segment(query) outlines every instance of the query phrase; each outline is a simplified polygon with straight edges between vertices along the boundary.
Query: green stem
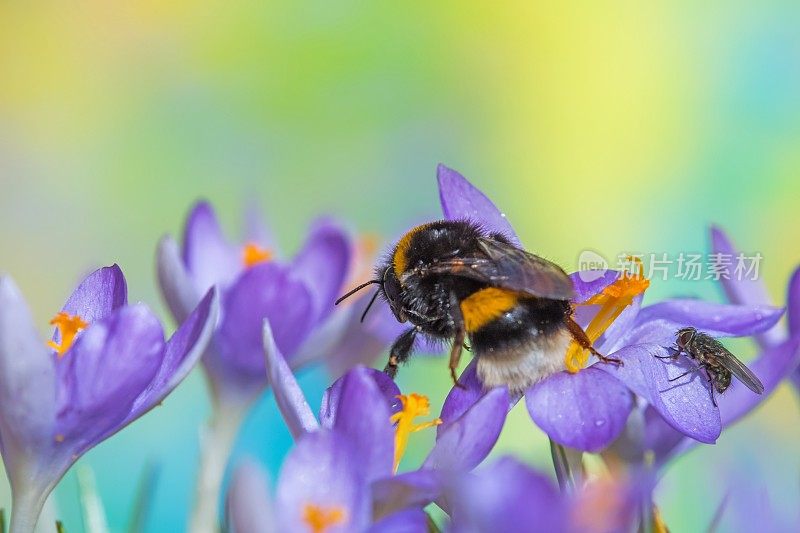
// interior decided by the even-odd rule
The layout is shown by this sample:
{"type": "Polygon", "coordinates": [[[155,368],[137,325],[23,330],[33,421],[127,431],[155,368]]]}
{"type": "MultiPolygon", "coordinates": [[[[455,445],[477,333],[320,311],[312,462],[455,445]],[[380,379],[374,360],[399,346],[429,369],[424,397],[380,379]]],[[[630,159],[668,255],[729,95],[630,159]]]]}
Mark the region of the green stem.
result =
{"type": "Polygon", "coordinates": [[[566,453],[566,451],[564,447],[550,439],[550,443],[551,455],[555,471],[559,486],[563,493],[574,492],[575,488],[575,482],[566,453]]]}
{"type": "Polygon", "coordinates": [[[563,446],[550,439],[551,455],[555,471],[561,491],[569,493],[573,492],[582,486],[585,477],[582,462],[583,453],[577,450],[563,446]]]}
{"type": "Polygon", "coordinates": [[[12,490],[12,508],[9,533],[32,533],[35,528],[42,510],[47,495],[38,489],[26,488],[28,490],[12,490]]]}
{"type": "Polygon", "coordinates": [[[196,485],[195,502],[190,521],[189,532],[194,533],[215,533],[219,530],[218,509],[222,481],[230,454],[241,423],[251,402],[229,402],[219,401],[214,403],[212,417],[201,437],[200,465],[196,485]]]}

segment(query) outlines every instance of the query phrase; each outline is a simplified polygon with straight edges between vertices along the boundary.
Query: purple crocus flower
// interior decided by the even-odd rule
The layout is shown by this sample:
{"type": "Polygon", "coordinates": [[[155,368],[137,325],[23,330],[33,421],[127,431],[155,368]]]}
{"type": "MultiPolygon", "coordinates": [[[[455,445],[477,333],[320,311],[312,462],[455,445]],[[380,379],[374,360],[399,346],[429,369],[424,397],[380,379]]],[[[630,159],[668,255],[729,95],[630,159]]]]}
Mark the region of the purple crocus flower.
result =
{"type": "Polygon", "coordinates": [[[259,465],[251,460],[244,461],[235,468],[226,498],[226,530],[232,533],[271,533],[280,531],[310,533],[354,532],[389,533],[425,531],[427,518],[421,507],[402,510],[377,520],[372,519],[370,489],[363,472],[358,466],[358,456],[348,440],[334,430],[323,429],[302,435],[287,457],[278,479],[275,500],[269,495],[267,477],[259,465]]]}
{"type": "Polygon", "coordinates": [[[160,403],[185,377],[200,357],[210,338],[216,318],[217,298],[210,289],[194,309],[189,311],[173,336],[165,342],[160,322],[144,304],[128,304],[125,278],[117,265],[93,271],[75,290],[52,322],[58,328],[49,344],[39,336],[27,306],[13,281],[7,277],[0,277],[0,448],[12,488],[13,505],[11,529],[15,532],[33,531],[46,497],[68,469],[80,456],[160,403]]]}
{"type": "MultiPolygon", "coordinates": [[[[600,352],[623,361],[623,367],[599,363],[584,368],[589,356],[574,343],[565,355],[565,366],[570,372],[558,372],[534,384],[525,393],[526,405],[533,421],[557,443],[580,450],[594,452],[604,449],[620,435],[634,406],[634,393],[646,401],[671,428],[699,442],[714,443],[721,430],[719,413],[712,401],[709,385],[696,375],[688,375],[674,382],[668,381],[682,373],[681,364],[667,365],[659,357],[669,356],[677,329],[691,325],[716,336],[744,336],[766,331],[780,319],[783,310],[769,306],[725,305],[686,299],[670,300],[641,308],[642,294],[649,284],[640,271],[634,274],[609,271],[588,276],[583,273],[572,274],[575,291],[576,318],[600,352]]],[[[485,195],[454,170],[439,165],[438,180],[443,212],[448,219],[469,219],[518,243],[518,239],[507,219],[485,195]]],[[[454,388],[447,400],[463,404],[473,391],[454,388]]],[[[473,376],[475,364],[471,364],[461,377],[462,382],[474,383],[477,391],[481,386],[473,376]]]]}
{"type": "Polygon", "coordinates": [[[396,384],[384,372],[357,366],[335,382],[325,393],[317,421],[271,335],[267,324],[263,333],[268,372],[278,405],[293,436],[298,439],[321,428],[339,433],[355,452],[363,477],[370,486],[374,518],[380,519],[410,507],[423,506],[438,498],[441,492],[441,476],[443,472],[472,470],[487,456],[500,434],[509,406],[509,398],[505,387],[477,393],[469,407],[451,403],[443,409],[438,420],[416,423],[415,418],[428,415],[429,407],[426,397],[416,394],[401,395],[396,384]],[[405,445],[411,433],[438,424],[436,443],[419,469],[396,475],[405,445]]]}
{"type": "Polygon", "coordinates": [[[305,243],[292,260],[282,261],[275,257],[275,247],[259,222],[251,219],[244,245],[236,246],[225,240],[212,208],[208,203],[200,202],[193,207],[186,221],[182,248],[169,236],[163,238],[157,252],[158,277],[164,298],[175,319],[179,321],[208,287],[217,286],[220,292],[220,319],[210,344],[202,360],[212,394],[212,417],[203,439],[196,500],[191,527],[194,532],[209,531],[217,522],[217,506],[219,490],[230,450],[241,422],[248,408],[267,385],[261,341],[262,322],[269,321],[276,342],[294,369],[319,357],[338,341],[347,320],[347,313],[333,313],[333,304],[347,277],[351,262],[351,243],[346,233],[330,220],[320,219],[313,224],[305,243]]]}
{"type": "Polygon", "coordinates": [[[453,502],[451,531],[478,533],[500,531],[511,533],[536,531],[549,532],[589,532],[634,531],[640,519],[638,513],[649,494],[651,484],[645,476],[637,476],[619,480],[599,479],[588,483],[574,494],[561,494],[550,479],[511,457],[503,457],[474,472],[450,477],[446,493],[448,500],[453,502]]]}
{"type": "Polygon", "coordinates": [[[160,285],[169,308],[176,320],[180,320],[209,287],[218,286],[221,292],[221,318],[213,342],[202,360],[216,400],[222,402],[248,402],[264,388],[266,382],[261,341],[261,327],[264,319],[269,319],[277,344],[294,367],[320,356],[341,330],[342,317],[332,316],[333,302],[340,292],[347,277],[351,262],[351,242],[344,230],[330,220],[321,219],[313,224],[305,244],[293,259],[285,262],[275,258],[275,245],[259,230],[251,228],[244,244],[236,247],[224,238],[212,208],[207,202],[200,202],[193,207],[186,221],[182,250],[169,235],[161,241],[158,251],[158,269],[160,285]]]}
{"type": "MultiPolygon", "coordinates": [[[[722,427],[726,427],[738,421],[753,410],[770,395],[784,379],[789,378],[796,382],[800,380],[797,369],[800,362],[800,325],[797,320],[800,315],[800,266],[794,272],[790,279],[787,294],[787,328],[775,324],[771,329],[761,329],[755,338],[762,348],[761,352],[748,366],[763,382],[766,391],[761,395],[754,395],[745,387],[735,381],[719,401],[722,427]]],[[[695,444],[665,424],[650,412],[645,411],[644,448],[654,451],[658,465],[691,448],[695,444]]],[[[739,279],[722,279],[720,281],[729,300],[735,303],[750,306],[756,309],[769,309],[772,303],[761,280],[739,279]]],[[[728,236],[719,228],[713,227],[711,233],[712,253],[736,257],[738,253],[728,236]]]]}

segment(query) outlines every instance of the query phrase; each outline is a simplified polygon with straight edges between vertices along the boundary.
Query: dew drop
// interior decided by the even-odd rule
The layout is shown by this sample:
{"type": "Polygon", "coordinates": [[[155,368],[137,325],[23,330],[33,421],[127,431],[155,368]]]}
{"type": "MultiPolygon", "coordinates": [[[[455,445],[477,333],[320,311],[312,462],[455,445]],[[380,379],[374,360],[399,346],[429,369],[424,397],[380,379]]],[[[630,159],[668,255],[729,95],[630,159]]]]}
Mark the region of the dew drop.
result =
{"type": "Polygon", "coordinates": [[[604,425],[605,425],[605,420],[594,420],[596,421],[594,423],[596,427],[600,427],[604,425]]]}

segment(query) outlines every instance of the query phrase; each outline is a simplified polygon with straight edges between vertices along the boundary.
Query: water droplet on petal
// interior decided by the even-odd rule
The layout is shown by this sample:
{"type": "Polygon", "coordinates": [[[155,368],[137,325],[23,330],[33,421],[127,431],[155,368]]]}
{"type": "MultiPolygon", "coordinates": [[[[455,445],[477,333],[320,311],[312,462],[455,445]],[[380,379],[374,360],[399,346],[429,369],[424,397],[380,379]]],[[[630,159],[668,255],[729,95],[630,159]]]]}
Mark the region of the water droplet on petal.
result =
{"type": "Polygon", "coordinates": [[[594,422],[596,427],[600,427],[604,425],[605,424],[605,420],[597,419],[599,420],[595,420],[595,422],[594,422]]]}

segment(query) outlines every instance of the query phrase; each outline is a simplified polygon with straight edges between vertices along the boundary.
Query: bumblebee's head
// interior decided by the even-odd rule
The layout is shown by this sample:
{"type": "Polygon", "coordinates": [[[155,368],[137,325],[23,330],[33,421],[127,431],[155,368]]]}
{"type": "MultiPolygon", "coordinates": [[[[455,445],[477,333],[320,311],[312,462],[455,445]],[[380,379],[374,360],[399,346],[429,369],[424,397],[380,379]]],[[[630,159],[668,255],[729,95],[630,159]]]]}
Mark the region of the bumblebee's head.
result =
{"type": "Polygon", "coordinates": [[[385,298],[397,320],[402,323],[407,321],[407,317],[403,311],[400,301],[402,288],[392,265],[385,265],[380,272],[381,281],[380,286],[380,290],[385,298]]]}
{"type": "Polygon", "coordinates": [[[368,312],[378,295],[382,295],[389,305],[394,315],[398,321],[403,322],[407,321],[407,317],[403,311],[400,301],[401,289],[400,283],[391,264],[388,264],[381,267],[377,270],[377,277],[362,284],[356,287],[339,298],[334,304],[337,305],[350,296],[370,285],[375,284],[379,285],[379,289],[373,295],[365,309],[361,317],[361,321],[363,322],[368,312]]]}
{"type": "Polygon", "coordinates": [[[697,331],[694,327],[686,327],[678,330],[676,335],[677,335],[676,343],[679,349],[683,350],[691,343],[697,331]]]}

